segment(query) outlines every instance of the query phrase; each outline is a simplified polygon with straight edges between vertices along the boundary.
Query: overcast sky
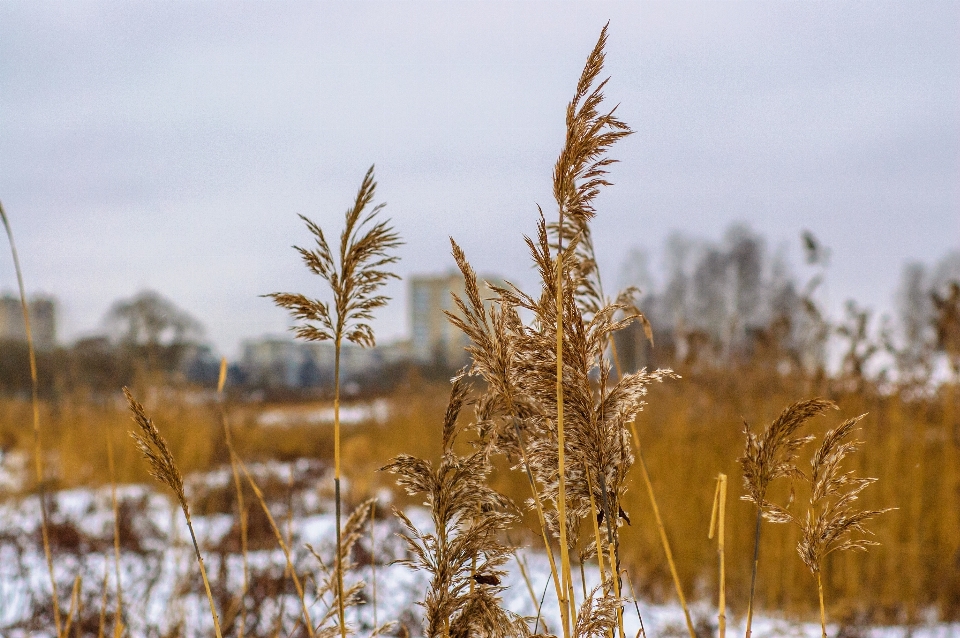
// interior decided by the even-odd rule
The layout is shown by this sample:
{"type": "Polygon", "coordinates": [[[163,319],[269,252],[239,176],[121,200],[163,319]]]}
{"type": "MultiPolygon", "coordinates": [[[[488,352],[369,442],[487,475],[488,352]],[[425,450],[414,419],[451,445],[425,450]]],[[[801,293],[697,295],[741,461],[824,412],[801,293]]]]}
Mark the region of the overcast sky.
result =
{"type": "MultiPolygon", "coordinates": [[[[615,147],[614,186],[600,199],[594,233],[603,268],[612,280],[631,247],[643,247],[656,255],[672,229],[717,240],[731,223],[740,220],[799,257],[799,234],[808,228],[833,250],[828,293],[836,304],[849,296],[880,310],[889,309],[901,267],[907,260],[934,261],[960,243],[960,3],[738,2],[391,2],[122,2],[0,2],[0,198],[14,226],[28,289],[53,294],[61,301],[61,335],[65,340],[97,332],[112,300],[153,288],[201,320],[220,351],[233,356],[241,338],[285,331],[286,314],[258,295],[279,290],[318,294],[319,282],[305,271],[290,245],[310,241],[297,213],[337,230],[368,165],[376,163],[380,198],[403,237],[401,275],[450,269],[448,236],[456,237],[478,269],[531,284],[522,234],[534,232],[537,203],[551,212],[550,174],[563,137],[564,111],[587,54],[609,18],[607,96],[637,133],[615,147]]],[[[381,340],[401,336],[407,331],[405,288],[397,283],[388,290],[396,299],[376,321],[381,340]]],[[[0,290],[16,290],[10,257],[1,257],[0,290]]]]}

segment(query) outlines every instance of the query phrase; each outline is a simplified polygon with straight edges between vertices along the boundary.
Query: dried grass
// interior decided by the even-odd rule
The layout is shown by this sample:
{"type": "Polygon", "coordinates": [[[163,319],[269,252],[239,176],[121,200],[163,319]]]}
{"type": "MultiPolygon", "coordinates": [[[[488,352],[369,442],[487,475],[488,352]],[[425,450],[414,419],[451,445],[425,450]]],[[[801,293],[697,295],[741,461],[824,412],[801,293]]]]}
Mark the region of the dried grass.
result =
{"type": "MultiPolygon", "coordinates": [[[[341,347],[344,340],[366,347],[375,346],[374,332],[368,321],[372,320],[374,310],[386,304],[389,298],[377,293],[384,284],[399,276],[385,268],[397,262],[399,258],[389,253],[403,243],[387,221],[377,221],[377,216],[385,205],[380,203],[367,212],[375,196],[374,166],[370,166],[364,178],[353,205],[346,213],[344,227],[341,233],[338,255],[332,251],[321,228],[304,216],[300,215],[315,239],[314,250],[296,247],[308,269],[326,282],[333,297],[333,312],[328,303],[296,293],[274,293],[265,295],[303,322],[293,329],[299,338],[309,341],[333,341],[335,346],[334,400],[334,469],[337,548],[341,547],[341,476],[339,407],[340,403],[340,369],[341,347]]],[[[339,618],[342,638],[346,638],[343,602],[345,595],[343,588],[343,570],[338,564],[336,568],[338,586],[339,618]]]]}
{"type": "Polygon", "coordinates": [[[6,232],[15,269],[27,343],[30,368],[32,417],[34,440],[34,467],[41,512],[41,529],[44,552],[50,580],[54,621],[57,636],[65,636],[66,632],[61,632],[61,623],[59,602],[49,538],[47,507],[45,493],[45,483],[40,436],[40,404],[39,399],[36,354],[32,334],[29,312],[20,264],[12,230],[6,213],[0,202],[0,216],[6,232]]]}
{"type": "Polygon", "coordinates": [[[167,486],[174,492],[188,526],[202,578],[217,638],[222,638],[219,621],[206,571],[193,526],[188,503],[184,491],[183,478],[168,447],[166,442],[153,422],[146,414],[142,404],[136,401],[128,389],[123,388],[134,421],[139,429],[130,432],[147,463],[149,473],[158,481],[167,486]]]}
{"type": "Polygon", "coordinates": [[[852,470],[841,474],[840,466],[846,456],[856,451],[863,441],[849,440],[865,414],[846,421],[824,435],[821,445],[811,460],[811,472],[808,478],[811,492],[805,517],[801,519],[787,509],[771,504],[766,515],[770,521],[797,524],[801,530],[801,538],[797,547],[798,553],[805,564],[817,578],[822,636],[826,638],[826,622],[823,589],[821,574],[824,559],[833,552],[853,549],[863,551],[878,543],[865,537],[871,533],[863,526],[867,521],[889,510],[857,510],[854,506],[860,492],[878,479],[872,478],[858,478],[852,470]]]}

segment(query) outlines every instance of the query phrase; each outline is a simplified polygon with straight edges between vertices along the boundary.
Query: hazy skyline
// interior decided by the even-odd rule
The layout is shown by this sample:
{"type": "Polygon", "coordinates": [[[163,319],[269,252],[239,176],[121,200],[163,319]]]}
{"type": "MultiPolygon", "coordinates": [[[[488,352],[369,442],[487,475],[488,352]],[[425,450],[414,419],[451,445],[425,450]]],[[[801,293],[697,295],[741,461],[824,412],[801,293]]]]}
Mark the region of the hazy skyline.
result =
{"type": "MultiPolygon", "coordinates": [[[[14,226],[28,291],[53,294],[61,301],[63,338],[97,332],[110,303],[149,287],[203,321],[209,339],[230,356],[241,338],[283,332],[290,322],[263,294],[280,290],[319,294],[319,281],[305,271],[291,245],[310,241],[298,212],[336,233],[367,167],[376,163],[380,199],[403,237],[400,275],[451,269],[448,235],[458,240],[478,269],[529,285],[532,279],[521,234],[534,232],[538,203],[551,215],[550,176],[563,136],[563,114],[585,59],[608,18],[607,96],[637,133],[614,148],[613,187],[600,198],[594,235],[606,279],[613,280],[630,249],[640,246],[657,256],[671,230],[717,240],[732,222],[744,222],[776,246],[788,245],[797,264],[800,231],[808,228],[833,250],[828,285],[833,307],[848,298],[887,311],[905,261],[932,262],[960,244],[960,3],[642,2],[41,3],[0,2],[0,198],[14,226]]],[[[395,302],[380,312],[375,326],[384,341],[407,332],[405,286],[390,285],[395,302]]],[[[0,291],[16,290],[8,255],[0,259],[0,291]]]]}

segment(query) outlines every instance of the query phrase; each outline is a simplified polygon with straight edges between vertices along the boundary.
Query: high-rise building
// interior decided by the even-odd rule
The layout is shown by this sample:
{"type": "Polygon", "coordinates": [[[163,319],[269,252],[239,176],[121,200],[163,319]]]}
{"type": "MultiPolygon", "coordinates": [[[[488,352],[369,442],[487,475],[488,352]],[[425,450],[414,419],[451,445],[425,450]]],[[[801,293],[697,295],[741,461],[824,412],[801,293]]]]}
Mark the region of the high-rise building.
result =
{"type": "MultiPolygon", "coordinates": [[[[468,359],[465,349],[469,342],[464,334],[450,322],[444,311],[459,314],[452,297],[453,292],[462,298],[466,295],[464,281],[460,272],[451,272],[443,275],[412,276],[409,280],[409,303],[411,322],[411,337],[410,352],[412,359],[420,363],[436,364],[452,367],[463,365],[468,359]]],[[[492,296],[492,292],[482,282],[487,281],[499,285],[503,283],[499,277],[480,277],[481,293],[484,297],[492,296]]]]}
{"type": "Polygon", "coordinates": [[[409,281],[409,306],[411,315],[411,354],[413,359],[420,363],[434,363],[451,366],[456,366],[465,358],[463,350],[466,343],[461,332],[451,325],[443,311],[453,312],[456,308],[450,293],[456,293],[462,297],[464,293],[464,284],[462,275],[452,272],[442,275],[412,276],[409,281]]]}
{"type": "Polygon", "coordinates": [[[250,384],[269,388],[293,388],[302,386],[301,378],[304,367],[308,362],[308,354],[301,344],[288,337],[268,337],[244,342],[243,346],[242,367],[250,384]]]}
{"type": "MultiPolygon", "coordinates": [[[[36,296],[28,304],[31,330],[35,348],[42,351],[53,349],[56,345],[56,302],[50,297],[36,296]]],[[[19,298],[8,294],[0,297],[0,340],[26,341],[26,333],[21,304],[19,298]]]]}

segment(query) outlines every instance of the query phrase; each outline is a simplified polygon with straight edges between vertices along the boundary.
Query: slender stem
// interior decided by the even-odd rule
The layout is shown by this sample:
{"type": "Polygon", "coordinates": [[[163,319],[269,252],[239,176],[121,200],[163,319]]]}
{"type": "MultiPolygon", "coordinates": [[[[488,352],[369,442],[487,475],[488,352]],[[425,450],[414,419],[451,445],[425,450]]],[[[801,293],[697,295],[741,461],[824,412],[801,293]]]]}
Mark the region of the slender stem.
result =
{"type": "Polygon", "coordinates": [[[632,579],[628,573],[627,581],[630,587],[631,595],[633,599],[640,626],[640,630],[637,635],[638,637],[641,635],[646,638],[645,628],[644,627],[641,613],[640,611],[636,593],[633,584],[632,579]]]}
{"type": "MultiPolygon", "coordinates": [[[[619,511],[615,513],[609,499],[605,478],[603,472],[598,473],[602,497],[608,541],[609,558],[613,580],[614,593],[617,598],[621,597],[621,585],[619,573],[620,562],[618,556],[618,538],[613,535],[615,517],[619,515],[619,511]]],[[[625,638],[625,633],[623,627],[623,609],[618,607],[617,611],[619,632],[620,638],[625,638]]]]}
{"type": "MultiPolygon", "coordinates": [[[[585,475],[587,479],[589,496],[595,539],[600,581],[602,583],[606,580],[606,576],[604,567],[598,518],[599,512],[604,511],[597,508],[593,491],[593,483],[589,469],[584,459],[583,463],[585,475]]],[[[616,567],[612,565],[612,571],[616,567]]]]}
{"type": "Polygon", "coordinates": [[[105,633],[107,610],[107,599],[108,585],[109,567],[105,560],[104,569],[104,575],[102,587],[101,602],[97,637],[100,638],[105,638],[105,633]]]}
{"type": "Polygon", "coordinates": [[[643,455],[635,422],[631,420],[630,425],[637,450],[637,455],[642,475],[651,504],[661,541],[668,563],[678,597],[684,613],[686,625],[690,638],[696,638],[696,634],[683,591],[663,522],[660,513],[643,455]]]}
{"type": "Polygon", "coordinates": [[[822,634],[822,638],[827,638],[825,615],[824,599],[821,573],[818,569],[817,574],[817,579],[819,594],[820,614],[822,634]]]}
{"type": "Polygon", "coordinates": [[[474,592],[475,582],[476,569],[477,557],[475,553],[471,559],[471,571],[469,581],[469,594],[472,598],[474,592]]]}
{"type": "MultiPolygon", "coordinates": [[[[609,508],[606,503],[606,497],[604,493],[604,509],[598,509],[595,501],[593,484],[589,468],[585,460],[583,460],[584,471],[587,479],[592,520],[593,524],[600,579],[601,584],[607,581],[603,561],[603,551],[601,545],[601,540],[598,517],[600,512],[606,512],[608,533],[608,541],[610,541],[609,526],[609,508]]],[[[619,598],[619,586],[617,574],[617,564],[612,541],[607,543],[610,551],[610,571],[614,586],[614,594],[619,598]]],[[[622,634],[622,611],[619,607],[617,611],[618,621],[618,626],[621,632],[621,638],[624,638],[622,634]]],[[[607,636],[612,638],[613,634],[612,630],[607,632],[607,636]]],[[[584,581],[584,600],[586,600],[586,587],[584,581]]],[[[583,580],[583,567],[581,562],[581,576],[583,580]]],[[[599,474],[602,483],[603,480],[602,472],[599,474]]]]}
{"type": "Polygon", "coordinates": [[[374,624],[374,630],[378,627],[377,587],[376,561],[375,528],[376,500],[371,504],[370,524],[371,546],[372,593],[373,614],[374,624]]]}
{"type": "Polygon", "coordinates": [[[246,604],[245,597],[249,587],[247,512],[244,504],[242,484],[238,470],[235,451],[224,404],[224,390],[227,374],[227,361],[224,356],[221,360],[217,391],[218,395],[218,409],[224,431],[226,445],[230,456],[231,466],[237,498],[240,527],[240,541],[243,565],[243,583],[240,595],[240,621],[238,629],[238,638],[244,638],[246,615],[246,604]]]}
{"type": "MultiPolygon", "coordinates": [[[[531,580],[524,560],[523,561],[514,547],[512,552],[514,557],[517,562],[532,602],[535,608],[537,606],[537,601],[531,580]]],[[[513,544],[511,541],[511,547],[513,544]]]]}
{"type": "Polygon", "coordinates": [[[718,611],[718,638],[725,638],[726,624],[725,577],[725,508],[727,485],[727,476],[721,472],[717,478],[717,482],[708,538],[712,539],[715,531],[717,531],[718,543],[719,578],[718,611]]]}
{"type": "Polygon", "coordinates": [[[209,604],[212,617],[217,638],[222,638],[221,630],[215,607],[209,582],[194,530],[189,512],[186,503],[182,503],[182,508],[188,527],[194,547],[197,560],[200,567],[201,574],[209,604]]]}
{"type": "MultiPolygon", "coordinates": [[[[695,631],[693,627],[692,619],[684,596],[681,583],[676,569],[667,535],[660,514],[659,509],[642,452],[639,436],[634,419],[630,424],[631,431],[637,451],[637,455],[641,470],[641,474],[650,500],[662,545],[667,558],[672,577],[685,618],[686,625],[690,638],[695,638],[695,631]]],[[[618,378],[622,378],[623,374],[617,353],[615,341],[611,336],[609,340],[611,352],[618,378]]]]}
{"type": "MultiPolygon", "coordinates": [[[[564,582],[570,583],[570,570],[569,549],[567,541],[566,507],[564,413],[563,372],[563,330],[564,324],[563,301],[563,263],[562,240],[563,217],[561,208],[560,224],[561,242],[558,249],[556,281],[556,379],[558,458],[558,511],[560,538],[561,568],[564,582]]],[[[560,600],[561,613],[565,638],[569,638],[571,634],[570,617],[571,611],[568,600],[560,600]]]]}
{"type": "Polygon", "coordinates": [[[558,600],[562,600],[562,592],[560,578],[556,566],[554,555],[548,538],[545,517],[541,500],[535,481],[530,470],[524,442],[516,418],[514,418],[513,423],[518,442],[525,471],[533,494],[541,532],[553,580],[558,598],[558,600]]]}
{"type": "MultiPolygon", "coordinates": [[[[598,473],[601,486],[601,491],[606,520],[606,526],[610,556],[611,571],[614,578],[614,592],[617,597],[621,597],[622,584],[620,577],[619,542],[619,535],[614,538],[615,521],[620,512],[613,513],[608,494],[605,477],[603,472],[598,473]]],[[[612,334],[608,338],[611,345],[611,353],[616,369],[618,378],[622,378],[622,371],[620,367],[612,334]]],[[[623,610],[621,606],[617,611],[618,628],[620,638],[626,638],[623,623],[623,610]]],[[[605,391],[607,387],[601,386],[600,391],[601,418],[603,418],[603,407],[606,403],[605,391]]],[[[620,440],[622,451],[623,445],[622,431],[620,440]]],[[[599,286],[599,268],[596,272],[599,286]]],[[[601,352],[601,363],[603,360],[603,353],[601,352]]]]}
{"type": "Polygon", "coordinates": [[[761,517],[762,511],[758,506],[756,515],[755,534],[754,552],[751,578],[750,593],[748,603],[746,633],[746,638],[750,638],[751,632],[756,580],[759,557],[761,526],[761,517]]]}
{"type": "Polygon", "coordinates": [[[121,557],[120,546],[119,512],[116,485],[115,466],[111,434],[108,429],[107,438],[108,465],[111,484],[111,498],[114,517],[114,544],[115,574],[117,595],[114,624],[114,638],[120,638],[123,632],[122,611],[123,594],[120,570],[121,557]]]}
{"type": "Polygon", "coordinates": [[[78,612],[79,597],[79,593],[82,583],[82,578],[78,574],[75,578],[70,598],[70,604],[62,635],[67,638],[74,619],[78,612]]]}
{"type": "Polygon", "coordinates": [[[35,471],[40,503],[42,541],[51,585],[54,620],[57,636],[62,636],[60,608],[54,572],[49,535],[42,461],[42,452],[40,440],[40,426],[38,380],[36,358],[22,273],[13,235],[6,213],[0,203],[0,215],[7,234],[17,279],[27,342],[31,379],[31,393],[33,418],[35,471]]]}
{"type": "Polygon", "coordinates": [[[545,584],[544,589],[541,596],[539,605],[537,607],[537,615],[535,619],[534,626],[534,630],[536,633],[538,625],[542,624],[544,628],[544,633],[549,633],[549,630],[547,626],[546,621],[541,619],[541,614],[547,590],[549,586],[549,579],[545,584]]]}
{"type": "Polygon", "coordinates": [[[718,638],[725,638],[726,622],[726,596],[725,591],[726,587],[725,566],[725,507],[727,487],[727,476],[721,473],[720,478],[720,492],[718,532],[719,576],[720,580],[719,595],[719,608],[720,608],[718,620],[720,633],[718,638]]]}
{"type": "Polygon", "coordinates": [[[346,630],[344,616],[343,583],[341,523],[341,490],[340,427],[340,370],[341,340],[338,333],[335,343],[335,381],[334,404],[334,420],[335,438],[334,442],[335,464],[335,488],[336,560],[337,594],[338,614],[341,638],[346,638],[346,630]]]}

